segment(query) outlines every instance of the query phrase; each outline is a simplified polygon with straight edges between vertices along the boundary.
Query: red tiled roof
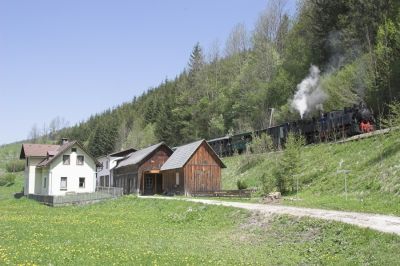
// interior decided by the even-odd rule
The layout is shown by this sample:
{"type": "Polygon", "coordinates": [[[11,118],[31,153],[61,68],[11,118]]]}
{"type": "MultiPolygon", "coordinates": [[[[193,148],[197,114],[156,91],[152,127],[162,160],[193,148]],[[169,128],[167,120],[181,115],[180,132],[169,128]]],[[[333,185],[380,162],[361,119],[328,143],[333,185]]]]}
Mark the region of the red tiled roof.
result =
{"type": "Polygon", "coordinates": [[[27,157],[47,157],[47,153],[50,152],[55,152],[60,147],[59,145],[39,144],[22,144],[21,152],[20,155],[20,159],[24,159],[27,157]]]}
{"type": "Polygon", "coordinates": [[[93,159],[96,165],[96,166],[100,166],[100,165],[99,161],[92,156],[78,141],[70,141],[58,147],[53,156],[50,157],[50,156],[45,159],[36,166],[39,167],[45,167],[47,166],[53,161],[61,155],[67,150],[73,146],[76,145],[78,146],[93,159]]]}

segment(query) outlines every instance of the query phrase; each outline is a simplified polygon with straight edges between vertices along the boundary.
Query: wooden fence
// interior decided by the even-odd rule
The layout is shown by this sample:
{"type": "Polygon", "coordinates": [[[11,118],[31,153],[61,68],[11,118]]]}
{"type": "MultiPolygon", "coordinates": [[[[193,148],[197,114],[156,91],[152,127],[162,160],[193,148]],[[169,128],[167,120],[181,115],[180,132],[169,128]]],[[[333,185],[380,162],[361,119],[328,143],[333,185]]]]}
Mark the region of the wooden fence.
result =
{"type": "Polygon", "coordinates": [[[245,189],[241,190],[230,190],[210,191],[200,191],[191,193],[191,196],[196,197],[230,197],[247,198],[251,198],[252,193],[256,192],[256,190],[254,189],[245,189]]]}

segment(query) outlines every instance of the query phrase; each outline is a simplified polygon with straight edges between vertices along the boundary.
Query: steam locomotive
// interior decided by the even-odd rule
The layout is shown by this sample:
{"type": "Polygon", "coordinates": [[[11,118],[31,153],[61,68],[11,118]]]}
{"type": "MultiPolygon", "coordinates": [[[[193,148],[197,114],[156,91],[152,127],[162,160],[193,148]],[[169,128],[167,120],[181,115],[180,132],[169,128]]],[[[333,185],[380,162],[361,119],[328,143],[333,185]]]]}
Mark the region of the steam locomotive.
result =
{"type": "Polygon", "coordinates": [[[328,141],[332,141],[368,132],[375,130],[375,121],[371,110],[366,107],[363,103],[350,107],[346,107],[342,110],[338,110],[324,113],[318,118],[304,119],[285,123],[275,126],[250,132],[241,133],[235,135],[222,137],[210,140],[207,142],[214,150],[221,157],[234,155],[234,152],[242,153],[247,149],[247,145],[252,142],[253,136],[260,136],[267,133],[272,139],[273,145],[277,148],[283,147],[289,132],[304,135],[307,144],[328,141]]]}

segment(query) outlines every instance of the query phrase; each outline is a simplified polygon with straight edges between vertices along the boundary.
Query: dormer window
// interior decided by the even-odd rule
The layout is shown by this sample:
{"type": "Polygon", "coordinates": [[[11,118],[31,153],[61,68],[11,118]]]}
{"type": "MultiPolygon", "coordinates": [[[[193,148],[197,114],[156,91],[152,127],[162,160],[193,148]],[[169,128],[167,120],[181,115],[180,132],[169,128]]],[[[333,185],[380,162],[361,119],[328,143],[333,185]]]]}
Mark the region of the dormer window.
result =
{"type": "Polygon", "coordinates": [[[70,165],[70,155],[63,155],[63,165],[70,165]]]}

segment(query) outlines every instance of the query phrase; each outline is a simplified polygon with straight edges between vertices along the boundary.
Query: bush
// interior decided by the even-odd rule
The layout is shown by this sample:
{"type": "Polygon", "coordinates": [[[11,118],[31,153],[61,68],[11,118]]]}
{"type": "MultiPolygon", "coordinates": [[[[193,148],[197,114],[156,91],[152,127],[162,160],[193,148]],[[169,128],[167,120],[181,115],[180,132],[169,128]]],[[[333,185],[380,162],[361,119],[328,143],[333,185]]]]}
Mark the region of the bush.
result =
{"type": "Polygon", "coordinates": [[[295,183],[296,177],[300,172],[300,166],[301,160],[300,149],[305,143],[304,137],[300,135],[296,135],[292,133],[289,133],[285,143],[285,147],[283,155],[279,161],[277,167],[273,170],[273,174],[275,178],[276,182],[276,186],[279,192],[283,194],[291,190],[292,192],[295,190],[296,182],[295,183]]]}
{"type": "Polygon", "coordinates": [[[25,161],[21,160],[13,160],[7,163],[6,164],[6,171],[10,173],[24,171],[25,167],[25,161]]]}
{"type": "Polygon", "coordinates": [[[240,190],[249,188],[248,187],[248,186],[245,181],[243,181],[239,179],[237,182],[237,188],[240,190]]]}
{"type": "Polygon", "coordinates": [[[264,172],[260,178],[261,183],[261,187],[262,195],[260,196],[266,196],[275,189],[275,187],[273,182],[270,177],[269,179],[268,177],[264,172]]]}
{"type": "Polygon", "coordinates": [[[256,136],[254,133],[252,137],[252,141],[249,145],[249,147],[252,153],[265,153],[269,152],[273,150],[273,143],[272,139],[268,134],[264,133],[263,132],[260,136],[256,136]]]}
{"type": "Polygon", "coordinates": [[[16,177],[15,175],[11,173],[7,173],[7,174],[1,176],[0,179],[0,186],[3,186],[7,184],[14,184],[15,182],[16,177]]]}

